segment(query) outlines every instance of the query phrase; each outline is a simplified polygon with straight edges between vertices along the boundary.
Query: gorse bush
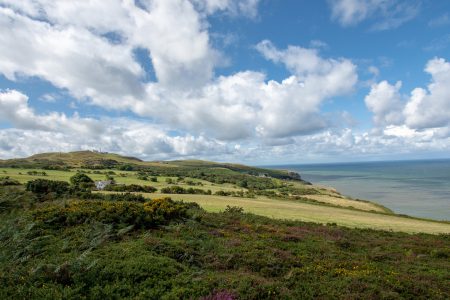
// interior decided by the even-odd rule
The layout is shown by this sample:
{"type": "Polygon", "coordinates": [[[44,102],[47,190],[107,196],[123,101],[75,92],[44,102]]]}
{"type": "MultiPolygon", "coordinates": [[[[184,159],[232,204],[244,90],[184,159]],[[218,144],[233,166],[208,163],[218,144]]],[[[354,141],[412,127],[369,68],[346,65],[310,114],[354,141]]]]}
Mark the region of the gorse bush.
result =
{"type": "Polygon", "coordinates": [[[35,179],[37,180],[28,181],[26,184],[26,190],[31,192],[35,194],[41,198],[47,195],[53,195],[57,197],[67,194],[69,194],[70,190],[70,184],[64,181],[58,181],[42,179],[35,179]]]}
{"type": "Polygon", "coordinates": [[[51,227],[58,226],[72,226],[85,223],[90,221],[94,221],[116,225],[132,225],[138,228],[147,228],[169,223],[171,220],[180,219],[187,217],[187,210],[190,206],[183,203],[173,201],[169,198],[155,199],[144,204],[140,203],[125,201],[118,201],[114,202],[104,201],[72,201],[65,205],[50,205],[46,207],[38,209],[33,212],[34,221],[41,222],[51,227]]]}

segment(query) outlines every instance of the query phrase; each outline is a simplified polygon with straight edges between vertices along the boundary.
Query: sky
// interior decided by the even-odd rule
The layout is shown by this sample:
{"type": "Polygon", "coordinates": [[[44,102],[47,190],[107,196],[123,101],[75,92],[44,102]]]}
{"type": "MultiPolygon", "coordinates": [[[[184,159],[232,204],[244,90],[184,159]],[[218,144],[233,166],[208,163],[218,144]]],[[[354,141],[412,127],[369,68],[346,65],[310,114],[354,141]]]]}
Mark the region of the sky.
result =
{"type": "Polygon", "coordinates": [[[94,0],[0,0],[0,159],[29,156],[36,153],[84,150],[97,150],[135,156],[145,160],[200,159],[257,164],[272,164],[446,158],[450,157],[450,0],[332,0],[326,1],[290,0],[94,0]]]}

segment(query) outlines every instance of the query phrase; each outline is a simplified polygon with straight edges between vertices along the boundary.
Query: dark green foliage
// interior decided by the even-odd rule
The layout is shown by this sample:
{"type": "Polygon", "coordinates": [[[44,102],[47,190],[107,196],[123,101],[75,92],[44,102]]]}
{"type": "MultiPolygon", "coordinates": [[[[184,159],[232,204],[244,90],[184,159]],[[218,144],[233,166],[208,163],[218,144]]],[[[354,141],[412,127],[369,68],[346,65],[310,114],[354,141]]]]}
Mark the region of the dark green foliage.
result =
{"type": "Polygon", "coordinates": [[[144,186],[133,184],[129,185],[117,184],[115,185],[108,185],[103,189],[106,191],[128,192],[139,192],[152,193],[158,190],[154,187],[150,186],[144,186]]]}
{"type": "Polygon", "coordinates": [[[105,159],[99,158],[101,159],[88,159],[83,161],[83,165],[81,167],[85,169],[109,169],[117,167],[117,166],[121,164],[117,161],[113,159],[105,159]]]}
{"type": "Polygon", "coordinates": [[[77,174],[73,175],[70,179],[71,184],[79,188],[90,188],[94,187],[94,181],[87,175],[83,173],[79,172],[77,174]]]}
{"type": "Polygon", "coordinates": [[[238,191],[229,191],[219,190],[214,193],[214,195],[223,196],[241,197],[250,198],[254,198],[255,196],[255,194],[251,191],[242,191],[244,190],[238,191]]]}
{"type": "Polygon", "coordinates": [[[10,176],[1,176],[0,179],[0,186],[7,186],[16,185],[20,185],[20,182],[14,179],[9,177],[10,176]]]}
{"type": "Polygon", "coordinates": [[[47,197],[59,197],[70,193],[70,186],[67,182],[63,181],[58,181],[42,179],[35,179],[26,183],[26,190],[32,192],[40,198],[47,197]]]}
{"type": "Polygon", "coordinates": [[[235,206],[231,206],[227,205],[225,211],[224,209],[224,213],[229,214],[240,214],[244,212],[244,209],[241,207],[235,206]]]}
{"type": "Polygon", "coordinates": [[[28,175],[37,176],[47,176],[47,173],[45,172],[41,172],[33,170],[34,171],[28,171],[27,173],[28,175]]]}
{"type": "Polygon", "coordinates": [[[117,166],[118,171],[119,170],[126,171],[132,171],[136,169],[135,166],[134,166],[130,164],[121,164],[117,166]]]}
{"type": "Polygon", "coordinates": [[[211,195],[211,190],[207,190],[192,188],[193,187],[185,188],[184,188],[180,186],[174,185],[175,186],[171,186],[165,187],[161,189],[161,193],[172,194],[196,194],[211,195]]]}
{"type": "MultiPolygon", "coordinates": [[[[85,200],[58,200],[34,203],[30,192],[24,191],[22,186],[0,187],[0,299],[448,299],[450,294],[449,276],[450,262],[450,235],[407,234],[363,229],[352,229],[333,225],[325,226],[317,224],[293,221],[279,221],[244,213],[240,207],[229,207],[222,213],[207,213],[194,204],[175,202],[167,198],[141,202],[135,202],[125,197],[139,196],[134,194],[117,194],[105,195],[78,190],[79,195],[85,195],[85,200]]],[[[79,197],[74,192],[70,198],[79,197]]]]}
{"type": "MultiPolygon", "coordinates": [[[[110,201],[122,201],[135,202],[139,202],[143,203],[149,200],[145,198],[140,194],[124,193],[117,194],[119,193],[113,193],[109,194],[92,194],[90,195],[95,195],[96,199],[98,199],[110,201]]],[[[92,196],[91,199],[93,198],[92,196]]]]}

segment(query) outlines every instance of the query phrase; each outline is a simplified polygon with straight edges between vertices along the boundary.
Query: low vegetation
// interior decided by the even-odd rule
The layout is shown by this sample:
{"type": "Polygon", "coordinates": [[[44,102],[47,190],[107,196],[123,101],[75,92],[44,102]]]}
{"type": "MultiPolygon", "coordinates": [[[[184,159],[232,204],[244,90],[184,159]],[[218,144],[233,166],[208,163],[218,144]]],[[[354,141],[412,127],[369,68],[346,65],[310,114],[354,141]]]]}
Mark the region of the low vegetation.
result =
{"type": "Polygon", "coordinates": [[[450,295],[450,223],[425,220],[396,215],[385,208],[370,202],[349,199],[334,191],[304,183],[296,174],[236,165],[196,161],[146,162],[116,155],[86,152],[44,154],[25,159],[2,161],[0,184],[0,299],[318,299],[448,299],[450,295]],[[94,182],[107,178],[111,183],[102,191],[96,191],[94,182]]]}
{"type": "Polygon", "coordinates": [[[108,299],[112,298],[135,299],[238,299],[401,298],[447,299],[450,292],[448,278],[450,266],[450,235],[413,235],[383,231],[352,229],[331,225],[276,220],[245,213],[242,207],[229,205],[220,213],[208,213],[197,205],[174,201],[167,198],[157,198],[140,203],[129,201],[119,195],[116,201],[81,199],[68,200],[57,196],[44,202],[36,200],[34,193],[20,187],[8,186],[0,188],[0,203],[11,203],[0,211],[0,299],[108,299]]]}

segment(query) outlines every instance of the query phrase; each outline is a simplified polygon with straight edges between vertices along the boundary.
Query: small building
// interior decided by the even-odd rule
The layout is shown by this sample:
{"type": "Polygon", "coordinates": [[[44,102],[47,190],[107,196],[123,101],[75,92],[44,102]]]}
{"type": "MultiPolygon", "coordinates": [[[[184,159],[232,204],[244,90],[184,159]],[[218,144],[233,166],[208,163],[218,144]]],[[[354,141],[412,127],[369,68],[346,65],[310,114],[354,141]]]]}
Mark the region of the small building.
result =
{"type": "Polygon", "coordinates": [[[107,186],[112,184],[114,182],[111,180],[106,180],[104,181],[95,181],[95,185],[97,190],[102,190],[107,186]]]}

